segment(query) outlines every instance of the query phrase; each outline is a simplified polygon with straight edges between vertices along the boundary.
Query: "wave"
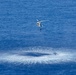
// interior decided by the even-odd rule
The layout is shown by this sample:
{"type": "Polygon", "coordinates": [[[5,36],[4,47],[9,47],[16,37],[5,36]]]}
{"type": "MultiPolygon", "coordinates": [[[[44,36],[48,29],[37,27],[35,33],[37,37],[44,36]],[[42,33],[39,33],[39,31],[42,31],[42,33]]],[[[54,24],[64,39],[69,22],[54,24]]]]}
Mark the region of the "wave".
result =
{"type": "Polygon", "coordinates": [[[66,49],[62,48],[58,49],[54,48],[51,48],[47,47],[49,48],[44,47],[46,48],[39,47],[41,48],[35,47],[31,47],[33,48],[26,48],[22,49],[18,50],[20,49],[16,50],[18,49],[14,50],[0,53],[1,57],[0,55],[0,63],[3,62],[1,63],[5,62],[12,63],[27,64],[37,64],[35,63],[44,64],[48,64],[63,63],[72,62],[76,62],[76,52],[70,49],[66,49]]]}

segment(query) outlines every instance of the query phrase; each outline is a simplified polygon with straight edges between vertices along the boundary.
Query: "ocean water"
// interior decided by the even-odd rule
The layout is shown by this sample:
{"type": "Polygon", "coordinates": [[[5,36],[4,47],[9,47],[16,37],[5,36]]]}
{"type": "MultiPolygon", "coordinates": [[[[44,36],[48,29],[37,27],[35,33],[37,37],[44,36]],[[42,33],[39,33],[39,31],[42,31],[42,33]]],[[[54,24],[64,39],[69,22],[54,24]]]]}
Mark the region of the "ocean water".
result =
{"type": "Polygon", "coordinates": [[[76,20],[76,1],[74,0],[0,0],[0,75],[75,75],[76,73],[76,20]],[[39,27],[36,24],[37,20],[43,21],[44,20],[48,20],[41,23],[42,27],[40,31],[39,27]]]}

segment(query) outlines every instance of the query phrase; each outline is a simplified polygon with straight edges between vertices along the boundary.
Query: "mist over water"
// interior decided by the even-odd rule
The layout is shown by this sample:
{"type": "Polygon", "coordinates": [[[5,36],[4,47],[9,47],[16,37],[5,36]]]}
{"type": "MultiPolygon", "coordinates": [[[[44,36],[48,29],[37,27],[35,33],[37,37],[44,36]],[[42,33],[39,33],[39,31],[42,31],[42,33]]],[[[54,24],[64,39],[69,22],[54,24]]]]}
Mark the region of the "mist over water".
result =
{"type": "Polygon", "coordinates": [[[17,50],[18,49],[14,50],[0,53],[1,57],[0,58],[0,62],[4,62],[16,64],[38,64],[36,63],[43,64],[50,64],[63,63],[72,62],[76,62],[76,57],[75,59],[76,55],[76,51],[75,53],[73,49],[73,52],[71,49],[67,49],[61,48],[59,49],[57,48],[58,49],[54,48],[46,47],[48,48],[44,47],[45,48],[41,47],[31,47],[29,48],[28,46],[28,48],[17,50]]]}

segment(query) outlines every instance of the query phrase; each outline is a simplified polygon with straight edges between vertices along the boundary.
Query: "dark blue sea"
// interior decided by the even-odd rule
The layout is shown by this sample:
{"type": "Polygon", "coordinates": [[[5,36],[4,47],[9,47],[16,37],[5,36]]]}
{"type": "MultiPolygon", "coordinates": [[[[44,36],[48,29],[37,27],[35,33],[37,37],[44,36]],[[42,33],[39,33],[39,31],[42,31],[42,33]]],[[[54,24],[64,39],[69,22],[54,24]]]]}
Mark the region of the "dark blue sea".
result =
{"type": "Polygon", "coordinates": [[[0,75],[76,75],[76,1],[74,0],[0,0],[0,75]],[[39,21],[42,26],[42,27],[37,26],[37,21],[39,21]]]}

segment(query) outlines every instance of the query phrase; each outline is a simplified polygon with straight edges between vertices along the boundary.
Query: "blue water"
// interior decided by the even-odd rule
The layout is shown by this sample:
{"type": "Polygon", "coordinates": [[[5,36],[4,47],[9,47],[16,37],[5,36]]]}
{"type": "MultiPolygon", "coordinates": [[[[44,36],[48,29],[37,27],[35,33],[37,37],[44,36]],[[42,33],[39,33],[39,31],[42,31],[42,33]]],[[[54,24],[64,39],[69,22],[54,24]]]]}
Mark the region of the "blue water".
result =
{"type": "MultiPolygon", "coordinates": [[[[74,0],[0,0],[0,56],[2,52],[3,53],[1,57],[0,58],[0,74],[3,75],[75,75],[76,73],[76,65],[75,60],[72,60],[73,58],[73,56],[76,51],[75,48],[76,50],[76,1],[74,0]],[[55,52],[62,51],[66,52],[67,51],[71,53],[72,50],[73,52],[71,57],[70,55],[67,59],[68,61],[66,64],[65,62],[61,63],[62,60],[66,61],[66,58],[60,59],[60,56],[58,56],[58,59],[59,63],[54,63],[51,64],[49,63],[46,64],[45,61],[47,61],[49,61],[49,53],[51,50],[50,48],[52,48],[52,51],[55,50],[51,55],[60,55],[55,52]],[[41,32],[37,25],[36,26],[37,19],[40,20],[50,20],[48,21],[40,23],[43,25],[41,32]],[[34,57],[37,57],[37,59],[33,58],[32,60],[30,59],[30,62],[27,60],[24,59],[25,56],[28,59],[34,57]],[[30,49],[31,47],[31,52],[29,53],[27,52],[23,53],[22,50],[25,51],[30,51],[29,47],[30,49]],[[18,58],[12,57],[11,57],[12,55],[10,54],[15,54],[18,58]],[[49,51],[47,54],[47,46],[49,49],[49,51]],[[46,60],[45,59],[45,57],[48,57],[48,60],[46,60]],[[27,61],[30,64],[28,64],[25,62],[27,61]],[[72,62],[68,60],[69,59],[73,61],[72,62]],[[36,60],[38,59],[38,56],[40,60],[36,60]],[[12,60],[7,60],[10,59],[13,58],[12,60]],[[8,58],[4,58],[7,56],[8,58]],[[19,57],[22,59],[18,59],[19,57]],[[21,62],[19,61],[24,60],[21,62]],[[24,64],[22,63],[26,63],[27,64],[24,64]],[[32,52],[33,50],[34,52],[34,53],[32,52]],[[7,54],[7,55],[5,54],[6,52],[7,54]],[[16,58],[17,60],[17,61],[15,60],[16,58]],[[30,63],[31,62],[33,62],[34,63],[30,63]],[[36,51],[37,49],[37,53],[36,51]],[[9,52],[10,50],[10,53],[9,52]],[[8,56],[9,54],[9,57],[8,56]]],[[[55,61],[56,60],[52,59],[52,63],[54,61],[55,62],[55,61]]],[[[61,53],[65,54],[62,52],[61,52],[61,53]]],[[[57,62],[57,58],[56,61],[56,62],[57,62]]]]}

